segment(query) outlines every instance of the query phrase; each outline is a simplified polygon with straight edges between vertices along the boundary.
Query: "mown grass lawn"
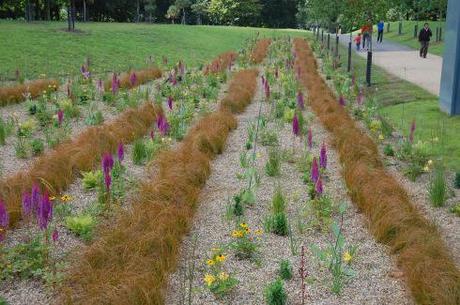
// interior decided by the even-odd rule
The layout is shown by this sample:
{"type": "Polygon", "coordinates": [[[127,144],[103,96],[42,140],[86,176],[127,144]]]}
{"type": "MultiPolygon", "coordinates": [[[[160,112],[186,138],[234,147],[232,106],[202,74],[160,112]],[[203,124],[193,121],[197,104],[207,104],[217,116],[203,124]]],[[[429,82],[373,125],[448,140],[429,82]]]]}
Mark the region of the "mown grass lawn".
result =
{"type": "Polygon", "coordinates": [[[155,61],[161,62],[162,56],[166,56],[171,63],[182,59],[189,65],[198,65],[208,61],[220,53],[229,50],[239,50],[244,44],[246,39],[253,37],[258,32],[263,36],[276,36],[288,34],[294,36],[303,35],[307,32],[296,30],[279,30],[256,28],[209,26],[193,26],[153,24],[105,23],[79,23],[75,26],[79,32],[71,33],[65,31],[66,23],[60,22],[44,22],[29,24],[22,22],[0,21],[0,41],[5,42],[0,44],[0,80],[13,79],[16,69],[22,71],[27,78],[36,78],[43,74],[56,77],[77,74],[86,57],[90,57],[92,73],[98,73],[109,71],[123,71],[132,67],[137,68],[145,65],[147,59],[152,55],[155,61]]]}

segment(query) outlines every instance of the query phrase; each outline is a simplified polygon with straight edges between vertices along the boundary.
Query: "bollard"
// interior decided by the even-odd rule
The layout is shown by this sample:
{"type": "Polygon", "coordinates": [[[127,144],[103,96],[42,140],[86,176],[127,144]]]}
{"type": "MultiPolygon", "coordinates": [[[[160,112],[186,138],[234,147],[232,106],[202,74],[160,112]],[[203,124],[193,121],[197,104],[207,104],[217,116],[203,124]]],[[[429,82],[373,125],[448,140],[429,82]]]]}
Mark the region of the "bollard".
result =
{"type": "Polygon", "coordinates": [[[366,82],[369,87],[371,86],[371,77],[372,59],[372,53],[370,50],[367,55],[367,60],[366,77],[366,82]]]}
{"type": "Polygon", "coordinates": [[[322,29],[321,34],[321,40],[323,44],[324,42],[324,29],[322,29]]]}
{"type": "Polygon", "coordinates": [[[330,33],[328,33],[327,42],[327,49],[330,50],[330,33]]]}
{"type": "Polygon", "coordinates": [[[338,59],[339,55],[339,37],[340,36],[336,35],[336,44],[335,57],[337,57],[338,59]]]}
{"type": "Polygon", "coordinates": [[[399,24],[398,35],[402,35],[402,22],[399,22],[399,24]]]}
{"type": "Polygon", "coordinates": [[[390,31],[390,23],[387,23],[387,33],[391,32],[390,31]]]}
{"type": "Polygon", "coordinates": [[[347,72],[350,72],[351,70],[351,64],[352,48],[352,43],[353,42],[349,41],[348,46],[348,59],[347,72]]]}
{"type": "Polygon", "coordinates": [[[436,27],[436,32],[435,41],[438,42],[439,42],[439,27],[436,27]]]}
{"type": "Polygon", "coordinates": [[[418,30],[418,25],[417,23],[414,27],[414,38],[417,38],[418,30]]]}
{"type": "Polygon", "coordinates": [[[439,30],[439,41],[442,42],[442,27],[440,27],[439,30]]]}

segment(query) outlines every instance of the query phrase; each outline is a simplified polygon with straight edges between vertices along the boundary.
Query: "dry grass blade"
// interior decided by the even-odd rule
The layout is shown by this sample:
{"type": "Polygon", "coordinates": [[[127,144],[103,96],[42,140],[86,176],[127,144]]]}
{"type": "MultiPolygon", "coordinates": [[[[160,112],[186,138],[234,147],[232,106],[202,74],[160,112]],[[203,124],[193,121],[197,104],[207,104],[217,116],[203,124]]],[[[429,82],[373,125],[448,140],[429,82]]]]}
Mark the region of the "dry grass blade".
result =
{"type": "Polygon", "coordinates": [[[269,47],[271,43],[271,39],[260,39],[262,40],[258,40],[254,48],[251,53],[250,57],[253,63],[261,63],[267,55],[269,47]]]}
{"type": "Polygon", "coordinates": [[[209,64],[205,66],[203,70],[205,75],[210,74],[208,73],[216,74],[224,71],[230,67],[237,57],[238,55],[237,53],[233,51],[229,51],[221,54],[216,58],[209,64]]]}
{"type": "Polygon", "coordinates": [[[43,94],[44,91],[56,91],[59,87],[59,83],[55,80],[50,80],[40,79],[13,86],[7,87],[0,87],[0,107],[25,101],[28,94],[31,98],[35,98],[43,94]]]}

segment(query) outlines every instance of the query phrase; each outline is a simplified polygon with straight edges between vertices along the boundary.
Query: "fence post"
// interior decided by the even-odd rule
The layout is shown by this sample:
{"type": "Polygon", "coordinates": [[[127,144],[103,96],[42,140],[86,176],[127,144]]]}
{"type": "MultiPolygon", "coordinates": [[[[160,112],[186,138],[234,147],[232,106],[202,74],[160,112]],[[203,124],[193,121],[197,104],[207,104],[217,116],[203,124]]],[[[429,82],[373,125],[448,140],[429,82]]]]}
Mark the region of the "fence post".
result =
{"type": "Polygon", "coordinates": [[[398,35],[402,35],[402,22],[399,22],[399,24],[398,35]]]}
{"type": "Polygon", "coordinates": [[[418,25],[417,23],[414,27],[414,38],[417,38],[418,29],[418,25]]]}
{"type": "Polygon", "coordinates": [[[390,31],[390,23],[387,23],[387,33],[391,32],[390,31]]]}

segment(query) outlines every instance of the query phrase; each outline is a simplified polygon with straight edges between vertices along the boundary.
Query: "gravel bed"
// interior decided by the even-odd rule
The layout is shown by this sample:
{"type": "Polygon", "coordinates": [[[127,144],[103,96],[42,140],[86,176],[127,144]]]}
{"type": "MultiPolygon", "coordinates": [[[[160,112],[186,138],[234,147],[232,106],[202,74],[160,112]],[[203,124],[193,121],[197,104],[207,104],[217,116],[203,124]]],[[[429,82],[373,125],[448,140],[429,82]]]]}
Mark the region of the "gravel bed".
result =
{"type": "MultiPolygon", "coordinates": [[[[300,304],[300,280],[297,272],[300,262],[299,256],[291,254],[289,238],[266,233],[260,237],[260,265],[244,260],[238,260],[229,250],[226,270],[239,280],[239,284],[229,295],[218,299],[204,287],[203,279],[205,271],[205,263],[209,256],[212,248],[221,246],[231,240],[230,234],[235,225],[224,217],[229,199],[243,187],[243,182],[236,178],[236,174],[240,172],[239,155],[243,150],[247,135],[246,129],[249,123],[255,120],[261,96],[259,92],[255,102],[250,105],[245,113],[239,116],[239,127],[229,137],[225,152],[214,160],[212,167],[212,173],[202,193],[199,205],[191,232],[184,240],[177,270],[170,278],[166,304],[180,304],[181,297],[188,292],[180,288],[183,282],[182,274],[187,271],[186,265],[187,261],[194,261],[196,268],[192,291],[192,304],[259,304],[264,303],[263,291],[265,286],[277,277],[277,271],[280,259],[288,259],[294,267],[294,278],[285,284],[290,304],[300,304]],[[197,241],[194,257],[191,256],[195,237],[197,241]]],[[[315,230],[308,230],[302,233],[294,228],[294,239],[306,247],[306,266],[310,282],[307,287],[308,297],[307,304],[414,304],[402,279],[402,274],[384,246],[376,243],[367,230],[367,221],[351,203],[345,186],[340,175],[340,167],[336,153],[331,148],[329,136],[316,119],[311,124],[315,141],[314,152],[319,153],[319,146],[324,139],[329,148],[328,161],[328,178],[325,184],[325,191],[336,203],[345,202],[348,206],[344,222],[344,234],[348,242],[358,246],[358,252],[353,265],[356,275],[345,285],[342,295],[338,297],[330,291],[330,275],[320,267],[308,248],[313,243],[323,247],[326,243],[328,235],[315,230]]],[[[263,221],[270,211],[271,199],[276,186],[280,185],[287,200],[287,212],[292,223],[304,217],[303,213],[307,196],[306,189],[301,180],[301,174],[292,164],[283,162],[281,177],[277,179],[266,176],[263,169],[267,158],[267,150],[260,147],[257,167],[262,176],[257,192],[257,201],[254,207],[246,209],[245,222],[254,230],[263,228],[263,221]]],[[[285,125],[280,132],[279,137],[282,147],[286,149],[292,149],[292,134],[290,126],[285,125]]]]}

